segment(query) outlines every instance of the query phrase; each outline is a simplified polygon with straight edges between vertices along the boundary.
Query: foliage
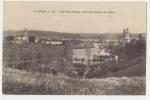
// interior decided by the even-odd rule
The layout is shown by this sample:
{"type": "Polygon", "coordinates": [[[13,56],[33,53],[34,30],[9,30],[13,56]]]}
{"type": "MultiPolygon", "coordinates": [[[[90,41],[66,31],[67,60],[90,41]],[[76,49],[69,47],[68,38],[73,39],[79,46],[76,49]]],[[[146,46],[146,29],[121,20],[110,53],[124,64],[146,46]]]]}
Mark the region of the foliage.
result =
{"type": "Polygon", "coordinates": [[[38,43],[34,44],[21,44],[21,45],[13,43],[11,44],[7,44],[8,46],[4,48],[4,53],[3,51],[4,59],[4,67],[11,67],[23,70],[31,71],[36,72],[48,73],[52,72],[55,74],[59,73],[60,72],[67,74],[72,73],[70,72],[74,73],[74,70],[72,64],[72,48],[68,49],[70,45],[67,44],[67,42],[62,45],[58,46],[53,45],[39,44],[38,43]]]}
{"type": "Polygon", "coordinates": [[[29,36],[28,38],[30,43],[35,43],[35,36],[29,36]]]}
{"type": "Polygon", "coordinates": [[[87,68],[87,65],[81,64],[73,64],[74,67],[77,72],[78,76],[82,77],[84,73],[86,68],[87,68]]]}
{"type": "Polygon", "coordinates": [[[142,56],[146,56],[146,41],[144,40],[142,40],[138,39],[140,40],[131,41],[131,42],[126,44],[124,47],[120,46],[115,49],[115,54],[119,55],[121,57],[125,60],[131,60],[137,57],[142,56]]]}
{"type": "Polygon", "coordinates": [[[131,78],[125,77],[118,77],[120,78],[111,77],[103,79],[76,79],[65,76],[67,75],[62,74],[54,75],[50,74],[32,73],[26,71],[22,71],[15,69],[8,68],[4,68],[3,71],[3,85],[2,90],[4,94],[27,94],[54,95],[100,95],[144,95],[145,93],[145,77],[129,77],[131,78]]]}
{"type": "Polygon", "coordinates": [[[16,38],[14,36],[10,35],[6,37],[5,36],[5,40],[10,41],[14,40],[16,38]]]}
{"type": "MultiPolygon", "coordinates": [[[[92,65],[90,66],[90,70],[87,75],[87,78],[102,77],[106,75],[106,76],[112,74],[110,73],[115,73],[122,70],[126,70],[129,67],[137,66],[138,67],[133,67],[136,69],[130,68],[133,69],[131,70],[136,72],[132,72],[133,74],[131,74],[133,76],[135,73],[135,75],[140,76],[141,74],[145,76],[145,74],[143,74],[147,71],[145,70],[146,64],[145,66],[146,60],[145,61],[146,57],[146,41],[144,39],[140,39],[138,40],[132,41],[129,43],[128,43],[124,46],[119,46],[113,47],[109,50],[111,50],[111,54],[114,55],[118,55],[119,57],[119,61],[117,62],[114,60],[109,61],[102,64],[92,65]]],[[[126,75],[125,73],[121,75],[126,75]]],[[[129,72],[128,70],[125,72],[129,72]]],[[[130,75],[130,73],[128,73],[129,75],[130,75]]]]}

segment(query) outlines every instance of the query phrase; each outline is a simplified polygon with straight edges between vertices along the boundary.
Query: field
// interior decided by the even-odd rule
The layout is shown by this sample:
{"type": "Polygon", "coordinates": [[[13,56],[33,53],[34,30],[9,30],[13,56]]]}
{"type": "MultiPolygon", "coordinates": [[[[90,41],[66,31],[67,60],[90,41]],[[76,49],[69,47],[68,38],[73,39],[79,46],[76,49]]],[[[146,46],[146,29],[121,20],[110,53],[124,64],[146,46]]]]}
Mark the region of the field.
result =
{"type": "Polygon", "coordinates": [[[3,68],[3,82],[2,86],[3,90],[3,94],[23,94],[48,95],[144,95],[146,94],[145,77],[112,77],[97,79],[79,79],[81,78],[76,79],[68,77],[63,74],[59,74],[56,76],[55,76],[51,74],[42,74],[37,72],[35,73],[28,72],[26,71],[9,68],[3,68]]]}

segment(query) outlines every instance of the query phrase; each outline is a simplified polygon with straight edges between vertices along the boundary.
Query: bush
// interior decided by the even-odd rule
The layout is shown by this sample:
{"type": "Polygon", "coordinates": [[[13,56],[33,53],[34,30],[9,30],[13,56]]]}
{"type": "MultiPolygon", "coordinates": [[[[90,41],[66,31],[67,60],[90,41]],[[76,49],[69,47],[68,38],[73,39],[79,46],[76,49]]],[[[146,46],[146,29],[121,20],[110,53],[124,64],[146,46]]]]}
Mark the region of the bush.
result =
{"type": "Polygon", "coordinates": [[[35,73],[29,73],[31,72],[17,70],[17,69],[6,68],[4,69],[3,70],[3,77],[2,90],[4,94],[26,94],[38,95],[36,94],[43,95],[89,95],[145,95],[145,77],[130,77],[132,78],[124,77],[118,77],[120,78],[111,77],[103,79],[78,79],[70,78],[65,75],[61,73],[58,73],[58,75],[47,74],[35,73]]]}
{"type": "Polygon", "coordinates": [[[29,43],[35,43],[35,36],[30,36],[28,37],[29,43]]]}
{"type": "Polygon", "coordinates": [[[87,66],[83,64],[73,64],[73,66],[75,70],[76,71],[78,76],[83,77],[84,71],[85,73],[85,68],[87,68],[87,66]]]}

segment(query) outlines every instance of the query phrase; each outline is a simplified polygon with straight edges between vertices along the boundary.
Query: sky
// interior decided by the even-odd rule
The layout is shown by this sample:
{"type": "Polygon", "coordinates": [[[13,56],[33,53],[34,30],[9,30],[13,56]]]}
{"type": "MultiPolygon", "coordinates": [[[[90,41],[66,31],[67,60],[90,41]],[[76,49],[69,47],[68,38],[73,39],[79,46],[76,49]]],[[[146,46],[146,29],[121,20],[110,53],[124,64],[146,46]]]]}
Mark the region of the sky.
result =
{"type": "Polygon", "coordinates": [[[81,33],[121,33],[123,29],[124,28],[128,28],[130,33],[146,33],[146,3],[116,3],[84,2],[20,2],[12,1],[14,2],[6,1],[8,2],[4,2],[3,9],[3,29],[6,30],[21,30],[25,29],[25,27],[29,30],[40,30],[53,31],[62,32],[81,33]]]}

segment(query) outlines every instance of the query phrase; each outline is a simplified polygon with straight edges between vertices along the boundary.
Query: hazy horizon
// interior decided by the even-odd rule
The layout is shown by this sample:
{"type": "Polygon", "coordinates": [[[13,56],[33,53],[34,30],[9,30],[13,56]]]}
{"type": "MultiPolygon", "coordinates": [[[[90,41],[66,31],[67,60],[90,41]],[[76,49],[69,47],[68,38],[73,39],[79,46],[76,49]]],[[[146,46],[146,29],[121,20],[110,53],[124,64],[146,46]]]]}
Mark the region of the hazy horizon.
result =
{"type": "MultiPolygon", "coordinates": [[[[41,31],[45,32],[43,31],[47,32],[51,32],[49,33],[54,32],[62,34],[61,33],[75,34],[92,34],[90,35],[94,34],[92,35],[96,34],[94,35],[98,34],[97,35],[110,34],[116,34],[120,35],[123,34],[123,31],[121,32],[116,33],[118,32],[110,33],[112,32],[107,33],[109,32],[105,33],[107,32],[103,33],[102,32],[100,33],[101,32],[97,33],[91,33],[85,32],[87,33],[83,33],[79,32],[81,33],[77,32],[62,32],[54,31],[40,30],[34,30],[30,29],[32,30],[26,30],[29,31],[41,31]]],[[[24,31],[26,29],[21,29],[23,30],[3,30],[3,32],[12,31],[24,31]]],[[[129,34],[136,34],[134,35],[139,34],[148,34],[146,33],[140,33],[142,32],[133,33],[129,32],[129,34]]]]}

